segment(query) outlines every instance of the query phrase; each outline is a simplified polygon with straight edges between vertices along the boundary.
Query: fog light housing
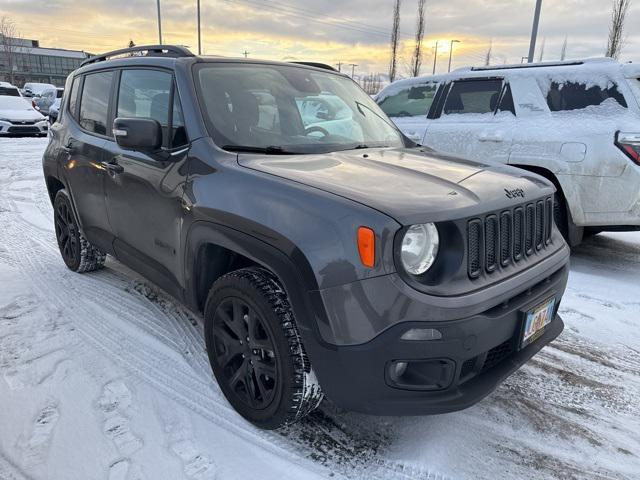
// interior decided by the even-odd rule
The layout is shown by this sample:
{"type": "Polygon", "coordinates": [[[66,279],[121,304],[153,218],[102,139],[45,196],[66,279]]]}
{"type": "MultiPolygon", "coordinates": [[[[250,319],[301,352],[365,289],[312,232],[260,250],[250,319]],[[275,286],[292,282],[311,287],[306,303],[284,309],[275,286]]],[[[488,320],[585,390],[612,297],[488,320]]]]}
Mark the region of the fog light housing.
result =
{"type": "Polygon", "coordinates": [[[386,378],[387,384],[395,388],[410,390],[418,390],[429,391],[442,390],[448,388],[452,383],[455,371],[455,365],[453,361],[446,359],[429,359],[427,360],[396,360],[389,363],[386,370],[386,378]]]}

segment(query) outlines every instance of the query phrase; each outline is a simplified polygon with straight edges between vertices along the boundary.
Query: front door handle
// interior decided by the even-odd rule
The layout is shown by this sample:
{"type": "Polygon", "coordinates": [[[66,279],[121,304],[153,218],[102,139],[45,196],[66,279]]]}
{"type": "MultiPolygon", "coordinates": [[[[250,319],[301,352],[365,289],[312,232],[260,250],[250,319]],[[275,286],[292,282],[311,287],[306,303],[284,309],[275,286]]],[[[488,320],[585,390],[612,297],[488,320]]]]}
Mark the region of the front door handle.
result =
{"type": "Polygon", "coordinates": [[[109,162],[104,161],[100,164],[107,170],[111,173],[116,174],[120,174],[124,172],[124,167],[120,165],[114,160],[113,160],[109,162]]]}
{"type": "Polygon", "coordinates": [[[479,136],[478,140],[481,142],[494,142],[498,143],[504,141],[504,136],[500,133],[484,133],[479,136]]]}
{"type": "Polygon", "coordinates": [[[74,144],[72,140],[69,140],[66,145],[62,146],[62,150],[68,154],[73,154],[75,150],[75,148],[74,144]]]}

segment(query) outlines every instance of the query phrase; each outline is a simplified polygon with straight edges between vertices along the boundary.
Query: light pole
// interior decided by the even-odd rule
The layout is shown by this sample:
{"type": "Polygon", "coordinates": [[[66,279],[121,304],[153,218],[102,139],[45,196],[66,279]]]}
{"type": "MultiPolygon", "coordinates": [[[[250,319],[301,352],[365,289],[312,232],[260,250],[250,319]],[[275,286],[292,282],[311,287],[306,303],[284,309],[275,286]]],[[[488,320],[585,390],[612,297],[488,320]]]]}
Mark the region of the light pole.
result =
{"type": "Polygon", "coordinates": [[[161,15],[160,2],[160,0],[157,0],[157,10],[158,26],[159,44],[161,45],[163,44],[162,37],[161,15]]]}
{"type": "Polygon", "coordinates": [[[201,10],[200,6],[201,4],[200,0],[197,0],[197,24],[198,46],[198,55],[202,55],[201,46],[201,10]]]}
{"type": "Polygon", "coordinates": [[[435,75],[437,58],[438,46],[438,41],[436,41],[435,48],[434,57],[433,70],[432,74],[435,75]]]}
{"type": "Polygon", "coordinates": [[[458,40],[451,40],[450,45],[450,52],[448,66],[448,72],[450,72],[451,68],[452,58],[453,44],[456,43],[460,43],[460,41],[458,40]]]}
{"type": "Polygon", "coordinates": [[[528,57],[528,63],[532,63],[534,59],[535,49],[538,30],[539,21],[540,15],[541,10],[542,0],[536,0],[536,4],[532,29],[530,45],[528,57]]]}
{"type": "Polygon", "coordinates": [[[359,64],[352,64],[354,63],[350,64],[352,67],[352,73],[351,78],[353,79],[355,71],[355,67],[359,66],[357,65],[359,64]]]}

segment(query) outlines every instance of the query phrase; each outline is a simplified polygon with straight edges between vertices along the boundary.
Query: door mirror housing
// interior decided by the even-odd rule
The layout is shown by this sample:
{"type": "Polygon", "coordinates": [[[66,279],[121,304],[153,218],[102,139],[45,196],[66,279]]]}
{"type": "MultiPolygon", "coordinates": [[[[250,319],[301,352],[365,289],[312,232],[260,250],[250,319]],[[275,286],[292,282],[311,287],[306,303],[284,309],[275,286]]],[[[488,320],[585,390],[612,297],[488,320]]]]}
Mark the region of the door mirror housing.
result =
{"type": "Polygon", "coordinates": [[[159,122],[153,119],[147,118],[116,118],[113,123],[113,134],[118,145],[122,148],[146,152],[153,152],[159,150],[162,145],[162,128],[159,122]]]}

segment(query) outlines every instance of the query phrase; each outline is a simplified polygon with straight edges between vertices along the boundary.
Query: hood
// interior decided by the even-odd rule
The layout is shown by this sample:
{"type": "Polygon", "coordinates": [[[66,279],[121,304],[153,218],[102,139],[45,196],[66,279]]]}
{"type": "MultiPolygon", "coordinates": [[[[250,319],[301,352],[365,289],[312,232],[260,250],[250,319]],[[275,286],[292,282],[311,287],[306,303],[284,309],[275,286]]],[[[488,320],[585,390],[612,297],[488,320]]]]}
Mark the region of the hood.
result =
{"type": "Polygon", "coordinates": [[[242,166],[288,179],[344,197],[371,207],[388,215],[405,225],[422,222],[458,219],[508,207],[552,193],[554,189],[550,182],[534,174],[518,169],[499,164],[486,164],[440,155],[421,149],[368,149],[312,155],[274,156],[239,154],[238,161],[242,166]]]}
{"type": "Polygon", "coordinates": [[[13,122],[18,121],[36,121],[36,122],[44,120],[44,116],[35,110],[31,109],[23,109],[19,110],[13,109],[2,109],[0,112],[0,118],[4,118],[8,119],[13,122]]]}

